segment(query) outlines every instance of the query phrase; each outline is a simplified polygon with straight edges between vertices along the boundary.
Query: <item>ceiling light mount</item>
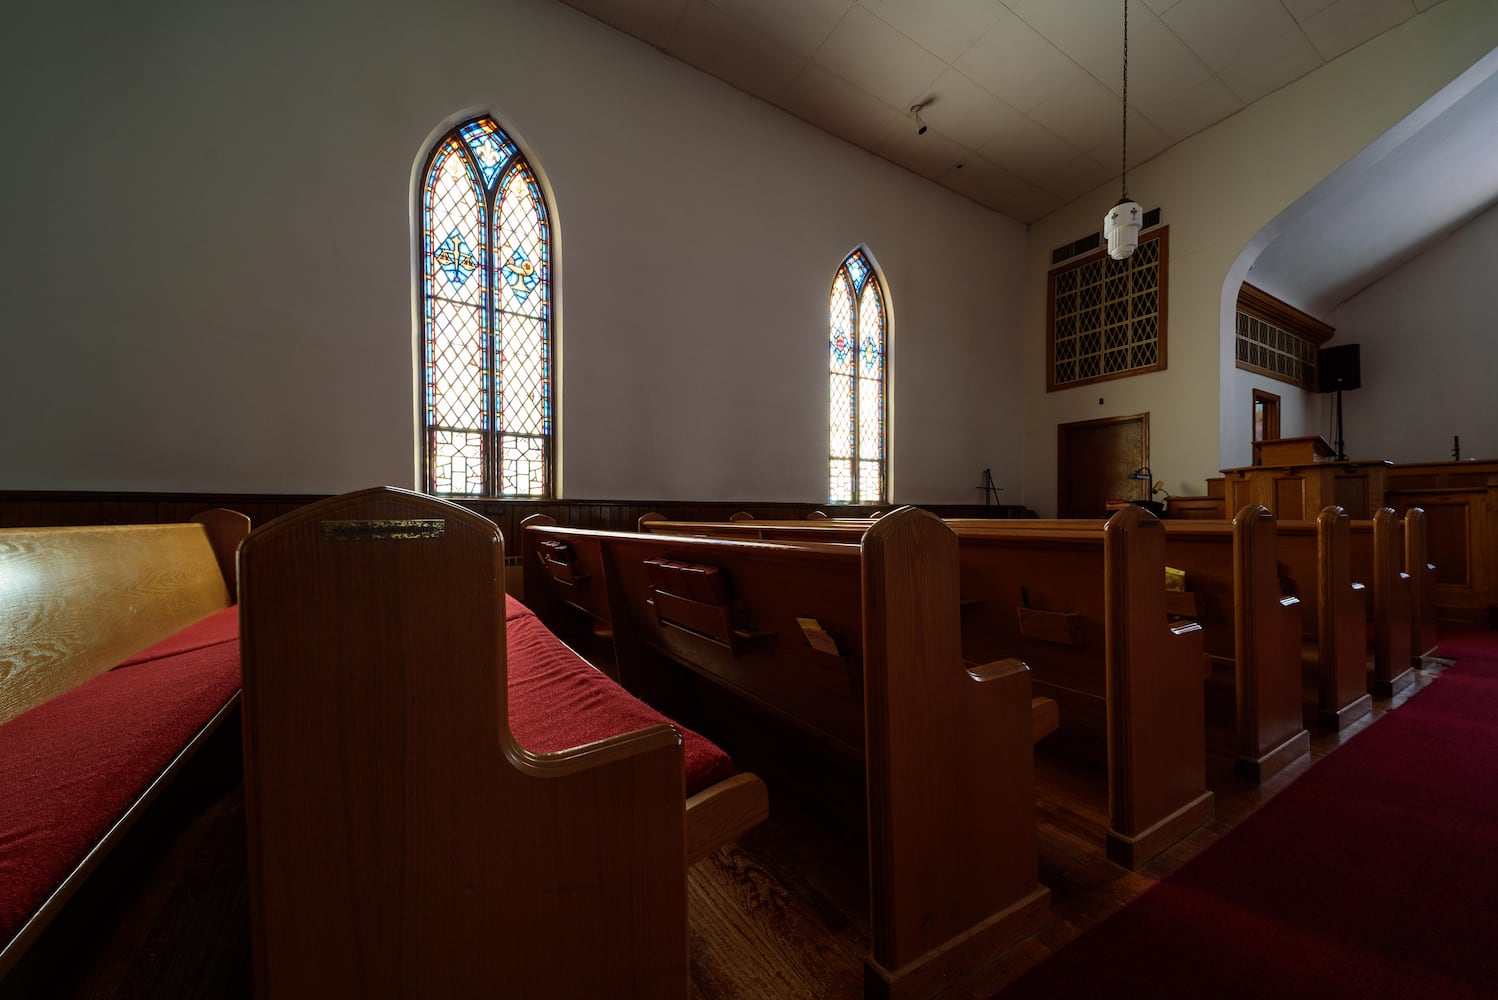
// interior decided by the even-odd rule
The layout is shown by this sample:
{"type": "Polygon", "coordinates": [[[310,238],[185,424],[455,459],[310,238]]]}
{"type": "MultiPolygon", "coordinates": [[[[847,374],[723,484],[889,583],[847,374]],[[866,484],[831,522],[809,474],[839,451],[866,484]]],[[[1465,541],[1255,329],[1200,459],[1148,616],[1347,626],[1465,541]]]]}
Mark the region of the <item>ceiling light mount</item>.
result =
{"type": "Polygon", "coordinates": [[[921,118],[920,112],[925,105],[919,103],[914,105],[910,109],[918,124],[917,135],[924,135],[928,127],[921,118]]]}
{"type": "Polygon", "coordinates": [[[1109,256],[1116,260],[1123,260],[1131,256],[1137,247],[1143,212],[1141,206],[1130,198],[1127,191],[1127,126],[1128,104],[1128,0],[1123,0],[1123,46],[1121,160],[1121,198],[1104,218],[1103,233],[1108,245],[1109,256]]]}

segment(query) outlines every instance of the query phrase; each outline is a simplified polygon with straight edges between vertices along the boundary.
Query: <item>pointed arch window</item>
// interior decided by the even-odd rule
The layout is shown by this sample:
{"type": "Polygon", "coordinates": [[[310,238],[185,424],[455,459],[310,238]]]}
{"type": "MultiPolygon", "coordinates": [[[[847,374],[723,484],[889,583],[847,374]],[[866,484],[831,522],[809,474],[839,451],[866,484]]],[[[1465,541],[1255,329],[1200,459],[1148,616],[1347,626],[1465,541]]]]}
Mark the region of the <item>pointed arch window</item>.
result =
{"type": "Polygon", "coordinates": [[[552,325],[552,273],[550,212],[533,170],[510,137],[491,119],[483,116],[458,126],[437,141],[427,162],[421,191],[422,421],[425,490],[438,496],[547,497],[553,490],[555,364],[552,325]]]}
{"type": "Polygon", "coordinates": [[[885,434],[887,350],[887,310],[879,280],[866,251],[859,249],[848,256],[835,273],[830,296],[830,503],[875,504],[886,500],[885,434]]]}

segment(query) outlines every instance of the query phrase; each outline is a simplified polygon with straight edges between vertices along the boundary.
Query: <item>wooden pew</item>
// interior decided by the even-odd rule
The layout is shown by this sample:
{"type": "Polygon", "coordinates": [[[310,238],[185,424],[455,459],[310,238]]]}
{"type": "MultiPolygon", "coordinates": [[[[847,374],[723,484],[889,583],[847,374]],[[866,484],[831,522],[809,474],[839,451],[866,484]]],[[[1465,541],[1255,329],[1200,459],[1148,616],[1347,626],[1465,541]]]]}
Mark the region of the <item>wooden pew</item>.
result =
{"type": "Polygon", "coordinates": [[[1411,645],[1412,665],[1419,666],[1425,657],[1435,655],[1438,649],[1435,596],[1436,574],[1437,567],[1429,561],[1429,533],[1427,514],[1421,507],[1409,507],[1402,520],[1404,528],[1404,566],[1411,579],[1411,645]]]}
{"type": "Polygon", "coordinates": [[[1434,627],[1426,628],[1426,609],[1416,610],[1417,588],[1421,602],[1429,603],[1429,588],[1424,585],[1435,576],[1422,556],[1425,545],[1425,511],[1412,506],[1403,525],[1392,507],[1379,507],[1370,521],[1353,521],[1351,528],[1351,561],[1354,575],[1368,580],[1375,594],[1372,603],[1372,646],[1374,650],[1374,672],[1370,686],[1376,695],[1391,696],[1414,683],[1413,666],[1419,666],[1420,659],[1434,644],[1434,627]],[[1414,550],[1413,573],[1405,571],[1405,547],[1409,533],[1414,550]]]}
{"type": "Polygon", "coordinates": [[[964,661],[960,644],[957,539],[937,518],[909,507],[887,515],[855,545],[773,543],[576,530],[526,523],[526,597],[541,612],[543,590],[609,624],[625,683],[645,652],[664,655],[815,734],[845,755],[862,759],[867,783],[872,938],[864,973],[867,996],[928,997],[956,974],[1033,932],[1047,918],[1049,891],[1038,883],[1032,750],[1034,718],[1029,670],[1014,658],[972,666],[964,661]]]}
{"type": "Polygon", "coordinates": [[[1318,691],[1318,723],[1328,728],[1342,729],[1371,711],[1372,701],[1367,682],[1367,644],[1368,592],[1364,583],[1352,579],[1351,562],[1350,520],[1342,507],[1330,506],[1322,510],[1315,521],[1279,521],[1277,560],[1282,586],[1300,599],[1302,637],[1314,645],[1312,660],[1318,691]]]}
{"type": "Polygon", "coordinates": [[[211,510],[192,518],[192,523],[3,529],[0,533],[0,808],[37,828],[18,831],[0,822],[0,983],[6,979],[46,929],[148,808],[238,709],[237,674],[190,670],[165,704],[153,680],[154,664],[142,662],[114,674],[111,668],[233,604],[233,551],[249,529],[249,519],[235,511],[211,510]],[[143,734],[118,728],[125,711],[148,728],[143,734]],[[14,882],[5,873],[25,870],[14,882]]]}
{"type": "MultiPolygon", "coordinates": [[[[969,659],[984,660],[1011,650],[1030,663],[1037,692],[1058,702],[1063,741],[1087,751],[1100,742],[1110,769],[1108,857],[1134,869],[1213,815],[1212,797],[1205,784],[1202,633],[1196,625],[1169,626],[1166,620],[1161,522],[1134,506],[1108,522],[1085,520],[954,519],[947,522],[957,533],[962,572],[964,650],[969,659]]],[[[728,537],[752,535],[784,542],[857,537],[873,522],[832,519],[814,522],[750,521],[733,524],[669,521],[647,515],[639,526],[646,533],[728,537]]]]}
{"type": "Polygon", "coordinates": [[[1167,621],[1164,584],[1165,536],[1160,520],[1132,506],[1102,524],[1094,522],[1036,527],[1003,521],[965,522],[958,532],[962,565],[965,649],[978,659],[995,647],[1013,648],[1031,664],[1037,692],[1058,700],[1064,737],[1075,746],[1077,733],[1095,743],[1101,736],[1108,773],[1109,826],[1105,846],[1108,858],[1134,870],[1213,815],[1213,795],[1205,786],[1204,680],[1206,664],[1201,626],[1167,621]]]}
{"type": "Polygon", "coordinates": [[[752,775],[735,775],[686,800],[682,735],[671,725],[655,725],[555,752],[533,753],[511,735],[503,540],[494,524],[458,505],[399,490],[376,489],[320,501],[253,532],[240,549],[246,807],[255,985],[259,996],[461,996],[685,998],[690,994],[685,871],[689,861],[764,817],[764,789],[752,775]]]}
{"type": "MultiPolygon", "coordinates": [[[[1280,595],[1275,574],[1275,523],[1263,508],[1245,509],[1234,522],[1165,522],[1167,543],[1165,563],[1186,570],[1202,598],[1205,649],[1212,655],[1236,665],[1239,774],[1260,782],[1309,750],[1309,735],[1302,722],[1297,600],[1280,595]]],[[[746,521],[729,526],[642,519],[641,530],[661,532],[696,532],[724,535],[756,533],[757,537],[785,540],[827,537],[849,538],[860,530],[863,521],[786,522],[746,521]]],[[[1089,519],[1009,520],[953,519],[947,522],[957,531],[967,565],[968,547],[979,538],[1036,538],[1071,534],[1100,536],[1104,522],[1089,519]]],[[[1059,650],[1018,646],[1031,664],[1040,692],[1061,698],[1062,719],[1100,715],[1099,704],[1067,704],[1070,692],[1078,689],[1074,680],[1062,685],[1062,692],[1048,690],[1048,675],[1059,650]]],[[[987,588],[986,581],[964,574],[964,598],[974,599],[987,588]]],[[[989,621],[993,634],[1011,642],[1016,638],[989,621]]],[[[1035,579],[1047,576],[1044,565],[1026,565],[1035,579]]],[[[986,570],[1001,578],[1005,567],[996,564],[986,570]]],[[[1154,586],[1164,590],[1163,567],[1154,586]]],[[[1171,608],[1178,595],[1166,595],[1171,608]]]]}
{"type": "Polygon", "coordinates": [[[1309,734],[1303,724],[1299,600],[1282,594],[1276,567],[1277,530],[1274,518],[1262,506],[1250,505],[1240,511],[1230,524],[1199,519],[1167,524],[1166,563],[1185,572],[1190,589],[1201,596],[1199,619],[1204,626],[1207,653],[1234,665],[1237,727],[1237,774],[1252,781],[1263,781],[1309,751],[1309,734]]]}

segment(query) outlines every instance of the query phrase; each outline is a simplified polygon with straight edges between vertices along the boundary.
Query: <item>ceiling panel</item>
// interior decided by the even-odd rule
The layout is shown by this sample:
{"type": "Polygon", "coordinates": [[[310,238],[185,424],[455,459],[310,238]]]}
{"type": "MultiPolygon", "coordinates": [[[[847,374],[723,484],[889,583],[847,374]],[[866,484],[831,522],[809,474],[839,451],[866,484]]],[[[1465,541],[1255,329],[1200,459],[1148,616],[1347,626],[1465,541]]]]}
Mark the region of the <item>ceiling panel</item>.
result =
{"type": "Polygon", "coordinates": [[[1003,7],[995,0],[923,0],[917,3],[910,0],[860,0],[860,5],[949,64],[955,60],[990,29],[1003,12],[1003,7]]]}
{"type": "Polygon", "coordinates": [[[955,64],[966,76],[1019,110],[1028,111],[1057,91],[1063,83],[1087,75],[1080,67],[1013,13],[1005,13],[955,64]]]}
{"type": "MultiPolygon", "coordinates": [[[[571,5],[793,115],[1025,223],[1117,176],[1120,150],[1123,0],[563,0],[571,5]],[[920,136],[909,108],[918,102],[929,130],[920,136]]],[[[1137,165],[1433,5],[1440,0],[1134,0],[1129,5],[1129,167],[1137,165]]]]}
{"type": "Polygon", "coordinates": [[[908,108],[919,100],[947,67],[942,61],[915,42],[861,7],[855,6],[847,14],[813,57],[813,63],[871,94],[893,108],[908,108]]]}
{"type": "Polygon", "coordinates": [[[744,25],[808,58],[816,52],[853,5],[853,0],[708,0],[711,4],[744,25]]]}
{"type": "Polygon", "coordinates": [[[1329,61],[1408,19],[1416,13],[1412,0],[1336,0],[1328,6],[1301,20],[1300,25],[1322,58],[1329,61]]]}
{"type": "Polygon", "coordinates": [[[1002,130],[1023,118],[1020,112],[967,78],[958,70],[949,68],[934,83],[925,97],[927,101],[921,112],[922,119],[934,130],[971,149],[978,149],[1002,130]]]}

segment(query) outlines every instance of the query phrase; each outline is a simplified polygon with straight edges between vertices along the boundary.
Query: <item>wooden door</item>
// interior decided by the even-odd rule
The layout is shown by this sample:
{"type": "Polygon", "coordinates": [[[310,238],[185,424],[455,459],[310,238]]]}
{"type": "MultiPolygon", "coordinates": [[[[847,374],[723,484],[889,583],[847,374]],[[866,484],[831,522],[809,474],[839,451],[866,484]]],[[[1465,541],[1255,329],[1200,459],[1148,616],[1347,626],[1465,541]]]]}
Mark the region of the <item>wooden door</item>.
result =
{"type": "Polygon", "coordinates": [[[1107,517],[1107,502],[1112,499],[1132,500],[1149,498],[1152,483],[1133,477],[1134,472],[1149,465],[1149,413],[1058,425],[1058,467],[1057,512],[1059,517],[1107,517]]]}

